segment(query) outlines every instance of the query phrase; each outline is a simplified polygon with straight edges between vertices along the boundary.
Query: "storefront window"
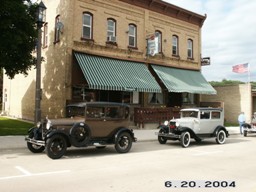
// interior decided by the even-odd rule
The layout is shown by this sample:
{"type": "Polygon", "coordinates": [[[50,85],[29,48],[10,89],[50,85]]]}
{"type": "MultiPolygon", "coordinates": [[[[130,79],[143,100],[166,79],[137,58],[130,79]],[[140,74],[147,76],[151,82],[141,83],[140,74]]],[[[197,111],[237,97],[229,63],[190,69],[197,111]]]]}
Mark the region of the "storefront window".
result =
{"type": "Polygon", "coordinates": [[[151,104],[163,104],[163,94],[161,93],[149,93],[148,96],[148,103],[151,104]]]}
{"type": "Polygon", "coordinates": [[[182,93],[182,99],[183,103],[190,104],[194,104],[194,94],[190,93],[182,93]]]}

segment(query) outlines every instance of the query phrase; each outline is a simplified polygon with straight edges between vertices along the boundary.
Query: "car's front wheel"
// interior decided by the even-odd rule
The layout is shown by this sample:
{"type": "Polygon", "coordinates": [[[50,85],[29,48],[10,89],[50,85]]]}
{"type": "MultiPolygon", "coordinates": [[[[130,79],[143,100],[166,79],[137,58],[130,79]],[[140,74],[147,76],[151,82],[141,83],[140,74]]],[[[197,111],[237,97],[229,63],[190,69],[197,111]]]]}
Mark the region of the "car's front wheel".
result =
{"type": "Polygon", "coordinates": [[[219,130],[221,131],[218,131],[216,139],[216,142],[219,144],[224,144],[226,139],[226,134],[224,130],[219,130]]]}
{"type": "MultiPolygon", "coordinates": [[[[162,136],[158,136],[158,140],[160,144],[166,144],[167,140],[166,138],[162,136]]],[[[160,134],[164,134],[165,133],[164,130],[160,130],[159,132],[160,134]]]]}
{"type": "Polygon", "coordinates": [[[62,157],[65,153],[67,148],[67,144],[66,140],[63,135],[58,134],[56,134],[54,135],[48,139],[47,138],[46,145],[46,153],[48,156],[49,157],[53,159],[58,159],[62,157]]]}
{"type": "Polygon", "coordinates": [[[131,135],[127,132],[122,132],[124,133],[119,134],[117,137],[115,144],[115,148],[118,153],[124,153],[129,152],[132,146],[132,139],[131,135]]]}
{"type": "MultiPolygon", "coordinates": [[[[29,142],[27,142],[27,146],[30,151],[34,153],[40,153],[44,151],[45,147],[40,145],[33,144],[29,142]]],[[[28,137],[31,139],[35,138],[34,137],[34,132],[30,132],[28,137]]]]}
{"type": "Polygon", "coordinates": [[[189,146],[190,144],[191,138],[190,137],[190,133],[187,131],[183,132],[182,133],[180,139],[181,146],[185,148],[189,146]]]}

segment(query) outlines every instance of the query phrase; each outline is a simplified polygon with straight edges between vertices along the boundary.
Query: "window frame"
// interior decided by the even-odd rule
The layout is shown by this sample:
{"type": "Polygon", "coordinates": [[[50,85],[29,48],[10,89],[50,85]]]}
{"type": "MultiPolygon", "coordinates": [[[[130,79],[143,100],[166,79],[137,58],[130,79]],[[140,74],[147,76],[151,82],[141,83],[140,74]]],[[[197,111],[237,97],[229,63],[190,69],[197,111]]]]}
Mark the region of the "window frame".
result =
{"type": "Polygon", "coordinates": [[[60,29],[58,28],[57,27],[58,22],[60,22],[60,15],[57,15],[55,18],[55,24],[54,39],[54,44],[58,43],[59,41],[60,43],[60,29]]]}
{"type": "Polygon", "coordinates": [[[193,59],[193,40],[192,39],[188,39],[187,42],[187,55],[188,59],[193,59]]]}
{"type": "Polygon", "coordinates": [[[177,35],[173,35],[172,38],[172,55],[175,56],[179,56],[179,37],[177,35]]]}
{"type": "Polygon", "coordinates": [[[89,12],[83,12],[82,19],[82,35],[81,39],[88,40],[92,40],[93,38],[93,14],[89,12]],[[89,21],[90,21],[89,25],[85,23],[85,16],[89,16],[89,21]],[[89,29],[89,36],[86,36],[84,35],[86,31],[84,30],[89,29]]]}
{"type": "Polygon", "coordinates": [[[46,23],[48,22],[44,23],[43,28],[43,48],[46,48],[48,45],[48,23],[46,23]]]}
{"type": "Polygon", "coordinates": [[[129,24],[128,28],[129,26],[128,35],[128,47],[131,48],[137,48],[137,26],[134,24],[129,24]],[[130,44],[130,38],[133,38],[133,45],[130,44]],[[131,32],[131,28],[132,26],[134,30],[132,31],[131,32]],[[133,32],[132,34],[130,33],[133,32]]]}
{"type": "Polygon", "coordinates": [[[112,36],[116,37],[116,20],[112,18],[108,18],[107,21],[107,37],[112,36]],[[114,29],[113,30],[109,30],[109,22],[112,22],[113,24],[113,26],[110,26],[114,29]],[[113,33],[111,35],[108,33],[113,33]]]}

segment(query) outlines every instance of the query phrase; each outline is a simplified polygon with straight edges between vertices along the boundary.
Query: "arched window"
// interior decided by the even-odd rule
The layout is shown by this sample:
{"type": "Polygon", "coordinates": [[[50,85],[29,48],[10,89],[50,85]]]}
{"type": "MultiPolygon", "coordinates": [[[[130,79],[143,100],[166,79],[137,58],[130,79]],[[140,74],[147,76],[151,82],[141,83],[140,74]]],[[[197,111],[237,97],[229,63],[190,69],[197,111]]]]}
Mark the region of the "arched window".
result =
{"type": "Polygon", "coordinates": [[[189,39],[188,38],[187,44],[188,42],[187,47],[188,45],[187,49],[188,53],[187,51],[188,56],[187,54],[188,58],[193,58],[193,40],[189,39]]]}
{"type": "Polygon", "coordinates": [[[92,31],[93,27],[93,15],[91,13],[85,12],[83,14],[83,19],[82,34],[82,38],[87,39],[92,39],[93,36],[92,35],[93,29],[92,31]]]}
{"type": "Polygon", "coordinates": [[[179,50],[178,47],[179,49],[178,44],[178,36],[177,35],[173,35],[172,38],[172,55],[177,56],[179,55],[179,50]]]}
{"type": "Polygon", "coordinates": [[[114,42],[116,42],[116,21],[113,19],[109,18],[108,20],[107,18],[107,41],[114,42]]]}
{"type": "Polygon", "coordinates": [[[55,30],[54,43],[56,43],[60,41],[60,27],[59,29],[58,24],[60,21],[60,15],[57,15],[55,18],[55,30]]]}
{"type": "Polygon", "coordinates": [[[136,47],[137,45],[136,46],[137,40],[137,29],[136,25],[132,24],[129,24],[129,33],[128,31],[129,45],[127,46],[132,47],[136,47]]]}
{"type": "Polygon", "coordinates": [[[161,53],[162,51],[162,35],[161,31],[157,31],[159,30],[155,31],[155,36],[157,37],[158,41],[157,46],[158,44],[158,51],[156,52],[161,53]]]}

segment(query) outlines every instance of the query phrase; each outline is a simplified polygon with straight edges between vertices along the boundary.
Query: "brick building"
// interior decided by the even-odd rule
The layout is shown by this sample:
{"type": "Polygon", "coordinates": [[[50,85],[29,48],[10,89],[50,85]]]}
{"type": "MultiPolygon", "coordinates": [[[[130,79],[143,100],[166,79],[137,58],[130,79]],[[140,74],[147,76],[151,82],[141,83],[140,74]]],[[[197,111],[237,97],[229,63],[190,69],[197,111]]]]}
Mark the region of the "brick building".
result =
{"type": "Polygon", "coordinates": [[[214,86],[214,87],[217,91],[218,95],[202,95],[201,97],[201,101],[204,102],[217,102],[224,103],[225,113],[225,121],[231,123],[238,123],[237,119],[239,114],[243,111],[245,114],[247,123],[248,122],[250,122],[252,117],[253,113],[256,112],[256,90],[252,88],[251,84],[246,83],[248,84],[231,85],[233,86],[228,85],[226,86],[214,86]]]}
{"type": "MultiPolygon", "coordinates": [[[[69,102],[92,101],[109,101],[130,103],[132,107],[178,107],[193,106],[199,103],[201,94],[215,94],[216,92],[207,82],[201,73],[201,30],[206,17],[160,0],[135,0],[43,0],[47,8],[46,21],[42,29],[42,55],[44,59],[42,63],[42,77],[41,81],[42,93],[41,107],[43,116],[47,115],[52,118],[65,117],[65,107],[69,102]]],[[[26,77],[17,74],[13,80],[4,77],[5,100],[3,109],[8,115],[33,120],[35,103],[35,69],[32,69],[26,77]]]]}

